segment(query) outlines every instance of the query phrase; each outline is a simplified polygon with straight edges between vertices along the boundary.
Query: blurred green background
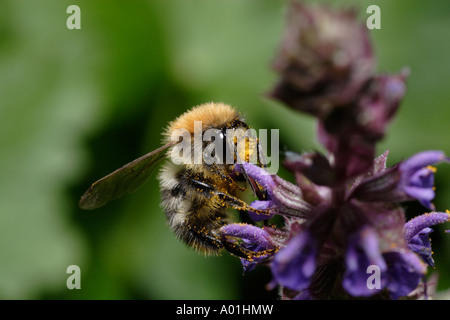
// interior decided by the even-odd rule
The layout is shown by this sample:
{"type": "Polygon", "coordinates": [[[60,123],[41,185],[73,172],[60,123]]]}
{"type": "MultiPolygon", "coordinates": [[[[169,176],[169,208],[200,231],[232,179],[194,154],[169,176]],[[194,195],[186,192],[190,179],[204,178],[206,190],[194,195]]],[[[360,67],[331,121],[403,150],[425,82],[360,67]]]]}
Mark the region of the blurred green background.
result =
{"type": "MultiPolygon", "coordinates": [[[[269,0],[138,0],[134,1],[66,0],[1,0],[0,8],[0,299],[216,299],[275,298],[277,293],[264,290],[271,278],[267,269],[261,266],[243,277],[239,260],[228,255],[204,258],[177,241],[167,226],[159,204],[158,182],[153,178],[139,191],[93,212],[78,210],[77,200],[93,181],[160,145],[161,132],[168,122],[191,106],[210,101],[226,102],[240,109],[254,128],[280,128],[281,147],[297,151],[321,149],[316,140],[312,120],[264,97],[277,79],[270,67],[280,41],[284,23],[286,1],[269,0]],[[74,3],[81,8],[81,30],[68,30],[66,8],[74,3]],[[81,267],[81,290],[67,290],[67,267],[73,264],[81,267]]],[[[407,95],[378,152],[391,149],[389,163],[394,163],[422,150],[441,149],[450,155],[449,127],[450,109],[450,7],[447,0],[425,2],[420,0],[374,1],[333,1],[334,5],[353,4],[365,22],[367,5],[376,4],[381,8],[381,30],[370,31],[380,72],[396,73],[405,65],[411,69],[407,95]]],[[[450,288],[450,235],[443,233],[444,228],[437,228],[432,235],[436,272],[440,274],[439,290],[450,288]]],[[[450,209],[450,168],[441,164],[436,177],[437,197],[435,202],[438,210],[450,209]]],[[[423,212],[422,208],[412,205],[408,209],[411,215],[423,212]]]]}

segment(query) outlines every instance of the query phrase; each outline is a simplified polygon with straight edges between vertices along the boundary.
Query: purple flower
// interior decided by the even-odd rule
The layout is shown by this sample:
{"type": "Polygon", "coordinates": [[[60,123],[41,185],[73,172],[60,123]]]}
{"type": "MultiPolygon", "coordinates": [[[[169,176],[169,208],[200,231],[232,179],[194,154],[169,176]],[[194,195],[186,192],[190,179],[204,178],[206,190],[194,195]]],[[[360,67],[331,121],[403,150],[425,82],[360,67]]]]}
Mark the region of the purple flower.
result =
{"type": "Polygon", "coordinates": [[[274,70],[280,74],[280,79],[270,95],[294,109],[314,115],[320,118],[325,118],[336,108],[345,107],[354,100],[357,94],[370,78],[373,72],[374,60],[367,30],[363,24],[356,19],[356,12],[351,10],[337,12],[321,6],[307,6],[297,2],[292,2],[288,10],[286,31],[277,56],[274,63],[274,70]]]}
{"type": "Polygon", "coordinates": [[[411,250],[417,253],[426,263],[432,267],[434,267],[434,260],[432,257],[432,252],[431,243],[429,235],[434,230],[431,228],[425,228],[416,235],[409,241],[408,246],[411,250]]]}
{"type": "Polygon", "coordinates": [[[267,257],[277,249],[277,245],[271,240],[271,235],[264,229],[249,224],[239,223],[225,225],[221,228],[221,232],[227,241],[234,242],[240,241],[239,245],[246,250],[258,253],[261,253],[261,256],[257,256],[252,260],[241,259],[244,269],[244,273],[250,271],[258,264],[264,262],[267,257]]]}
{"type": "MultiPolygon", "coordinates": [[[[256,252],[260,252],[274,247],[275,241],[282,247],[278,252],[265,255],[252,262],[242,261],[246,273],[262,261],[270,261],[274,282],[297,293],[290,298],[312,298],[331,297],[327,291],[334,286],[341,286],[346,293],[354,297],[381,295],[389,295],[395,299],[409,294],[416,288],[426,272],[425,265],[416,254],[420,255],[427,263],[431,261],[431,246],[422,237],[429,227],[449,220],[449,214],[435,212],[416,217],[405,224],[404,211],[398,206],[384,201],[360,202],[345,195],[337,204],[335,198],[323,196],[321,201],[313,203],[307,215],[300,211],[295,214],[286,210],[286,203],[296,200],[299,204],[290,204],[288,208],[301,207],[303,192],[290,194],[290,199],[285,193],[290,184],[276,175],[262,175],[261,168],[249,163],[243,163],[249,177],[264,186],[270,199],[258,203],[268,203],[267,208],[285,217],[286,227],[290,232],[290,237],[284,232],[275,233],[273,228],[265,228],[263,232],[252,233],[258,228],[239,225],[224,228],[227,234],[242,238],[245,247],[256,252]],[[368,266],[377,266],[381,272],[380,288],[374,289],[368,287],[368,266]],[[342,271],[335,267],[340,259],[345,267],[342,271]],[[343,282],[339,285],[335,283],[339,278],[343,282]],[[342,276],[337,276],[335,272],[342,272],[342,276]]],[[[315,169],[314,160],[308,165],[307,159],[318,159],[315,155],[296,156],[292,154],[289,159],[289,167],[312,176],[315,169]]],[[[385,171],[386,153],[374,161],[373,173],[377,174],[385,171]]],[[[364,178],[354,180],[353,184],[364,183],[364,178]]],[[[310,193],[314,189],[305,188],[310,193]]],[[[322,177],[319,181],[327,181],[322,177]]]]}
{"type": "MultiPolygon", "coordinates": [[[[345,258],[346,269],[344,274],[343,285],[344,289],[353,296],[370,296],[378,292],[379,290],[370,289],[367,283],[368,276],[367,271],[368,267],[372,265],[377,266],[382,273],[387,269],[386,264],[379,250],[378,238],[375,231],[370,227],[366,226],[354,234],[349,236],[348,240],[349,242],[345,258]]],[[[380,288],[384,287],[384,283],[380,288]]]]}
{"type": "Polygon", "coordinates": [[[272,273],[276,281],[280,284],[288,288],[299,291],[307,288],[316,269],[316,259],[318,248],[317,242],[309,231],[305,230],[292,238],[285,247],[276,254],[271,266],[272,273]]]}
{"type": "Polygon", "coordinates": [[[450,159],[441,151],[424,151],[413,156],[399,165],[400,177],[398,188],[403,191],[412,198],[417,200],[425,207],[434,211],[434,205],[430,202],[435,198],[434,185],[434,175],[435,169],[430,166],[443,161],[450,162],[450,159]]]}
{"type": "Polygon", "coordinates": [[[429,209],[434,210],[434,205],[430,202],[435,198],[434,183],[434,174],[436,170],[432,165],[442,162],[450,162],[450,159],[441,151],[425,151],[414,155],[408,159],[390,168],[380,171],[374,175],[367,178],[360,182],[358,186],[354,188],[352,196],[360,200],[367,201],[382,201],[401,202],[414,200],[418,200],[421,204],[429,209]]]}
{"type": "Polygon", "coordinates": [[[265,189],[267,193],[267,200],[255,200],[250,205],[253,209],[265,210],[269,209],[272,213],[271,215],[263,215],[250,211],[248,213],[251,218],[255,221],[265,220],[269,219],[275,214],[279,214],[289,216],[294,216],[301,217],[309,214],[311,207],[302,197],[302,192],[299,187],[289,182],[282,179],[276,175],[270,175],[262,168],[250,163],[244,163],[235,165],[235,169],[239,172],[245,171],[249,178],[255,181],[265,189]]]}
{"type": "Polygon", "coordinates": [[[269,95],[294,110],[316,117],[318,141],[325,147],[327,154],[286,152],[284,166],[294,174],[296,184],[287,181],[276,175],[269,175],[263,168],[249,163],[237,164],[234,169],[241,174],[245,172],[249,182],[265,192],[255,192],[257,199],[250,204],[249,214],[257,225],[233,224],[220,229],[226,240],[256,254],[252,261],[240,259],[246,272],[261,263],[270,267],[273,278],[271,286],[279,285],[282,299],[336,299],[360,297],[393,299],[420,297],[420,288],[426,288],[425,277],[428,265],[434,265],[429,237],[431,226],[449,221],[449,213],[437,212],[421,215],[407,222],[402,202],[416,200],[426,207],[434,210],[434,164],[450,161],[442,151],[427,151],[419,153],[391,167],[386,166],[388,151],[375,159],[376,144],[385,136],[387,128],[395,115],[406,92],[406,82],[409,72],[405,69],[395,75],[379,75],[374,72],[374,59],[366,28],[357,20],[353,11],[334,10],[321,6],[309,6],[293,2],[289,7],[287,28],[273,67],[280,77],[269,95]],[[370,276],[369,268],[375,266],[379,272],[379,287],[372,288],[368,281],[370,276]],[[281,223],[268,227],[268,219],[280,215],[281,223]],[[257,210],[264,210],[270,214],[262,214],[257,210]]]}
{"type": "Polygon", "coordinates": [[[430,266],[434,266],[434,261],[431,256],[432,252],[431,245],[428,235],[433,231],[430,227],[434,225],[439,224],[446,222],[450,220],[450,216],[449,212],[431,212],[416,217],[412,219],[405,224],[405,239],[410,249],[415,252],[421,256],[423,260],[429,264],[430,266]]]}
{"type": "Polygon", "coordinates": [[[382,254],[388,267],[388,271],[386,272],[387,282],[387,288],[392,298],[395,299],[406,296],[412,292],[418,287],[419,283],[426,273],[426,264],[422,262],[416,254],[410,251],[404,250],[395,250],[397,251],[392,251],[382,254]]]}

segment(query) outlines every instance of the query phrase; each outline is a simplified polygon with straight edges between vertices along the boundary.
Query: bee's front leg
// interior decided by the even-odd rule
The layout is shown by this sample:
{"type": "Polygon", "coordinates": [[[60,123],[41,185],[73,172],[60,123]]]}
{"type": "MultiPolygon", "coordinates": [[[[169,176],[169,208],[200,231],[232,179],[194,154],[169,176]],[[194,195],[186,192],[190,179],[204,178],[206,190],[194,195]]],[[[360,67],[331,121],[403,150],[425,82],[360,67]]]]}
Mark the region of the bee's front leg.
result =
{"type": "Polygon", "coordinates": [[[238,198],[224,192],[216,191],[218,190],[213,190],[214,195],[219,198],[223,205],[240,211],[246,211],[254,213],[259,215],[270,216],[271,216],[271,213],[269,209],[258,209],[254,208],[248,204],[244,201],[238,198]]]}

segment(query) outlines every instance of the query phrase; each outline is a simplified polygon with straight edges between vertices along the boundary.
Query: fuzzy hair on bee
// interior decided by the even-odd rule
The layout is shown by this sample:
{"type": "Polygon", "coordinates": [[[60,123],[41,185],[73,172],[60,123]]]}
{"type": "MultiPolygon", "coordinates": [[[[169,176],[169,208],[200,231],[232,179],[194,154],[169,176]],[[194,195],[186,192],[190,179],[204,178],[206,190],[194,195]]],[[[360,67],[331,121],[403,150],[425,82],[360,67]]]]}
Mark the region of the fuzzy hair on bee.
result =
{"type": "MultiPolygon", "coordinates": [[[[222,103],[206,103],[190,109],[169,123],[163,134],[163,146],[133,161],[94,183],[81,198],[80,207],[84,209],[94,209],[135,190],[147,180],[153,167],[162,160],[166,159],[158,175],[162,206],[169,226],[177,238],[205,255],[218,254],[224,249],[236,256],[250,260],[255,257],[269,253],[267,252],[253,252],[228,239],[221,233],[220,229],[231,222],[230,208],[245,212],[249,211],[264,215],[269,215],[268,210],[255,209],[242,200],[242,194],[249,185],[253,192],[260,200],[265,197],[265,193],[260,186],[243,172],[238,173],[234,166],[242,159],[246,160],[255,153],[259,156],[258,150],[259,143],[256,137],[238,135],[230,138],[230,132],[246,132],[249,128],[241,114],[232,107],[222,103]],[[215,152],[212,157],[216,160],[210,163],[203,162],[175,163],[168,155],[181,142],[173,138],[173,133],[181,130],[190,137],[195,137],[199,128],[202,134],[211,129],[216,135],[213,141],[201,139],[201,147],[189,143],[188,148],[193,158],[197,156],[204,157],[203,151],[213,143],[223,151],[233,149],[239,140],[246,140],[245,148],[236,152],[231,162],[224,162],[223,153],[215,152]]],[[[258,165],[262,166],[259,160],[258,165]]]]}
{"type": "MultiPolygon", "coordinates": [[[[236,255],[247,258],[250,254],[241,248],[224,240],[220,233],[220,228],[231,222],[229,211],[230,207],[242,211],[252,209],[241,199],[240,194],[245,187],[246,180],[241,176],[236,176],[234,169],[235,162],[228,164],[224,163],[209,165],[204,164],[176,165],[169,160],[160,170],[159,176],[162,205],[169,225],[177,237],[188,245],[207,255],[217,253],[225,249],[236,255]]],[[[169,142],[169,137],[175,130],[182,129],[186,130],[193,136],[195,132],[194,123],[201,122],[203,132],[209,129],[214,129],[222,132],[223,144],[227,143],[226,130],[249,130],[248,126],[240,113],[230,106],[222,103],[210,103],[195,107],[186,112],[170,123],[165,132],[167,142],[169,142]]],[[[202,152],[193,148],[191,152],[202,152]]],[[[207,147],[208,143],[204,143],[203,148],[207,147]]],[[[248,152],[256,150],[249,148],[248,152]]]]}

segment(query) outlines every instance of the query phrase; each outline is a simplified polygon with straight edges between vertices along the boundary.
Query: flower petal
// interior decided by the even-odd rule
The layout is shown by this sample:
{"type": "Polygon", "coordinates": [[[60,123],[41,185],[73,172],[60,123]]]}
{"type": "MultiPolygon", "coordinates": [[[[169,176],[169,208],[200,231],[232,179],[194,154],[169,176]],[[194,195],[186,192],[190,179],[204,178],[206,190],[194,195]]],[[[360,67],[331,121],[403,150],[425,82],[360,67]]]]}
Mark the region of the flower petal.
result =
{"type": "Polygon", "coordinates": [[[421,279],[426,274],[426,266],[416,254],[412,252],[404,250],[405,251],[393,251],[382,254],[388,266],[388,270],[386,274],[388,281],[387,287],[393,299],[397,299],[406,296],[417,288],[421,279]]]}
{"type": "Polygon", "coordinates": [[[425,168],[420,169],[417,171],[412,175],[411,176],[409,181],[412,186],[416,186],[420,187],[431,188],[434,186],[434,170],[428,167],[423,167],[425,168]]]}
{"type": "Polygon", "coordinates": [[[420,232],[412,238],[408,245],[411,250],[415,252],[426,262],[432,267],[434,267],[434,261],[432,257],[432,252],[431,243],[429,235],[434,230],[430,228],[425,228],[420,232]]]}
{"type": "Polygon", "coordinates": [[[316,240],[311,235],[309,231],[303,231],[290,240],[286,246],[275,255],[271,268],[272,272],[276,281],[280,284],[288,288],[295,290],[302,290],[308,287],[312,276],[314,274],[316,267],[316,258],[318,249],[316,240]]]}
{"type": "Polygon", "coordinates": [[[224,226],[220,229],[223,235],[226,236],[240,238],[259,245],[267,249],[271,249],[275,247],[270,240],[270,235],[262,228],[257,227],[250,224],[240,223],[234,223],[232,224],[228,224],[224,226]]]}
{"type": "Polygon", "coordinates": [[[403,192],[410,197],[419,201],[424,206],[434,211],[434,205],[430,202],[435,196],[433,185],[434,183],[434,169],[430,166],[443,161],[450,162],[450,158],[446,157],[445,152],[434,150],[417,153],[399,165],[399,169],[401,176],[396,192],[403,192]]]}
{"type": "Polygon", "coordinates": [[[410,220],[406,223],[404,227],[405,233],[405,239],[407,243],[411,242],[412,238],[417,235],[421,232],[426,228],[449,221],[450,219],[450,213],[446,212],[432,212],[430,213],[422,214],[410,220]]]}
{"type": "MultiPolygon", "coordinates": [[[[307,202],[303,200],[301,189],[296,185],[285,180],[276,175],[270,175],[262,168],[250,163],[244,163],[240,164],[236,164],[236,169],[239,173],[244,169],[248,176],[259,184],[267,193],[267,200],[258,200],[252,203],[252,207],[256,209],[268,209],[272,212],[270,213],[288,216],[301,217],[310,213],[311,207],[307,202]]],[[[257,221],[267,219],[273,217],[270,215],[260,216],[249,211],[249,215],[257,221]]]]}
{"type": "Polygon", "coordinates": [[[433,200],[435,196],[435,191],[431,188],[426,188],[411,186],[406,186],[402,188],[409,196],[415,199],[421,203],[424,207],[429,209],[434,210],[435,208],[431,201],[433,200]]]}
{"type": "Polygon", "coordinates": [[[367,272],[369,266],[376,265],[383,273],[386,269],[386,264],[380,252],[376,232],[371,228],[366,226],[353,235],[349,236],[349,242],[345,258],[346,266],[346,270],[344,274],[343,285],[344,289],[353,296],[370,296],[378,292],[384,285],[377,289],[371,289],[367,284],[368,277],[367,272]]]}
{"type": "Polygon", "coordinates": [[[428,150],[430,151],[425,151],[418,153],[401,163],[400,167],[403,172],[414,172],[429,165],[432,165],[442,161],[446,161],[449,162],[449,158],[445,154],[444,152],[437,150],[428,150]]]}
{"type": "MultiPolygon", "coordinates": [[[[256,200],[251,203],[251,207],[255,209],[261,210],[265,210],[270,209],[273,205],[274,207],[274,202],[270,200],[256,200]]],[[[254,212],[248,210],[248,214],[250,218],[254,221],[258,221],[267,220],[273,217],[273,214],[268,215],[264,214],[258,214],[254,212]]]]}
{"type": "MultiPolygon", "coordinates": [[[[226,237],[232,237],[239,238],[243,241],[240,245],[246,249],[250,250],[254,252],[260,252],[268,250],[275,249],[276,245],[272,243],[270,234],[268,234],[264,228],[260,228],[249,224],[241,223],[232,223],[234,224],[229,224],[222,227],[221,230],[222,235],[226,237]]],[[[270,254],[263,254],[262,256],[256,257],[251,261],[244,259],[240,259],[244,269],[243,272],[245,273],[252,270],[259,263],[265,260],[270,254]]]]}

